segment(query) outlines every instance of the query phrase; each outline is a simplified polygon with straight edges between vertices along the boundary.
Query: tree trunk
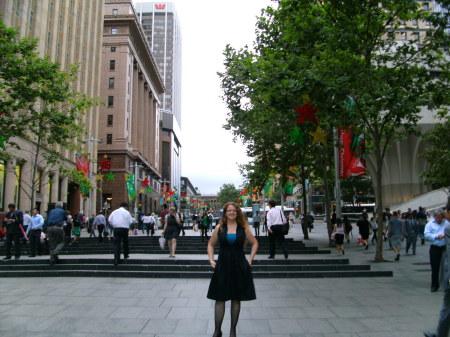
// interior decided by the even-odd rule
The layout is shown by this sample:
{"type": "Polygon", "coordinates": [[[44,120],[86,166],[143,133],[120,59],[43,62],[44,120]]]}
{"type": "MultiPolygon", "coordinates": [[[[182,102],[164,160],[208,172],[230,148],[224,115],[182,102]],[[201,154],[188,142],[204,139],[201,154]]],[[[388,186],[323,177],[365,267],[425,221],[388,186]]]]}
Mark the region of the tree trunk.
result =
{"type": "MultiPolygon", "coordinates": [[[[330,202],[330,198],[328,182],[328,170],[326,165],[324,165],[324,192],[325,214],[325,221],[327,225],[328,236],[329,240],[329,247],[333,247],[335,246],[334,242],[331,237],[332,232],[331,219],[330,215],[331,213],[330,202]]],[[[325,163],[329,159],[325,156],[325,163]]]]}
{"type": "Polygon", "coordinates": [[[383,215],[382,180],[382,168],[383,158],[382,158],[380,146],[376,146],[375,152],[376,162],[376,180],[377,186],[375,186],[375,191],[378,227],[377,234],[378,237],[376,249],[375,260],[377,262],[384,262],[383,253],[383,244],[384,240],[383,233],[383,215]]]}

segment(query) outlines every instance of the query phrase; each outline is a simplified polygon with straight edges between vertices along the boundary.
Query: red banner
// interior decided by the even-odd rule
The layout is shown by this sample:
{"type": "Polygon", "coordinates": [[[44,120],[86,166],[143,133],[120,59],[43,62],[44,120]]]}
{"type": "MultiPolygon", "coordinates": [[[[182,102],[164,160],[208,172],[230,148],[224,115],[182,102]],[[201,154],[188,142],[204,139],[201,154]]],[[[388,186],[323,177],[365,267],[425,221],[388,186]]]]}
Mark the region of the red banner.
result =
{"type": "Polygon", "coordinates": [[[351,131],[340,128],[338,131],[338,136],[339,142],[341,146],[339,150],[339,178],[342,179],[351,176],[357,176],[366,174],[366,163],[364,157],[365,145],[364,134],[354,135],[351,131]]]}
{"type": "Polygon", "coordinates": [[[89,167],[89,162],[87,154],[76,154],[76,167],[78,171],[84,172],[85,177],[86,176],[88,175],[89,167]]]}

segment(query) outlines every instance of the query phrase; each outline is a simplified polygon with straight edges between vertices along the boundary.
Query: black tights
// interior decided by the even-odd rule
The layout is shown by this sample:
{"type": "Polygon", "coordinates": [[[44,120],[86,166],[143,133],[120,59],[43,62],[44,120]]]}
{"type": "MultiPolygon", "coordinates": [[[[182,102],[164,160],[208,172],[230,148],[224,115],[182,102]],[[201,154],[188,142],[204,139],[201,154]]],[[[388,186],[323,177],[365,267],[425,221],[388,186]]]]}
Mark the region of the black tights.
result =
{"type": "MultiPolygon", "coordinates": [[[[215,306],[215,331],[213,337],[222,337],[221,328],[225,312],[225,301],[216,301],[215,306]]],[[[236,337],[236,329],[239,317],[240,311],[240,301],[236,300],[231,300],[231,320],[230,337],[236,337]]]]}

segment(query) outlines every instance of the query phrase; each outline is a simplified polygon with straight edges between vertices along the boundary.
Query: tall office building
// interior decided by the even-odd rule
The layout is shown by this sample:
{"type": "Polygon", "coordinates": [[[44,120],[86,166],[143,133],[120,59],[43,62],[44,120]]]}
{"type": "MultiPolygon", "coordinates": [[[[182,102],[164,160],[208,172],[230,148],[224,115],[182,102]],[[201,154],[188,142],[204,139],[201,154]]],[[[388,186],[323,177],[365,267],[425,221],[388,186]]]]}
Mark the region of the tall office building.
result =
{"type": "Polygon", "coordinates": [[[181,187],[181,80],[181,34],[179,22],[173,3],[153,2],[140,2],[135,4],[136,11],[137,13],[151,50],[155,58],[164,82],[165,92],[160,96],[161,104],[161,119],[162,123],[161,144],[161,170],[163,181],[169,188],[180,191],[181,187]]]}
{"type": "MultiPolygon", "coordinates": [[[[103,18],[103,1],[81,0],[0,0],[0,14],[6,26],[19,27],[19,38],[30,36],[38,39],[37,51],[41,57],[48,56],[54,62],[58,62],[63,70],[68,70],[71,64],[78,64],[79,68],[78,76],[75,86],[75,90],[91,97],[100,97],[100,60],[103,18]]],[[[28,210],[32,207],[37,206],[43,214],[57,201],[63,201],[66,207],[73,212],[82,209],[87,209],[96,195],[96,190],[91,191],[91,199],[81,200],[79,186],[63,175],[56,169],[51,169],[45,165],[39,165],[37,173],[39,183],[35,195],[36,205],[30,205],[30,196],[32,192],[31,183],[32,158],[36,152],[36,143],[18,137],[16,141],[21,149],[7,148],[8,152],[15,158],[4,163],[0,162],[0,210],[5,210],[7,205],[12,202],[16,203],[21,210],[28,210]]],[[[99,106],[88,109],[82,120],[90,140],[98,138],[97,130],[99,106]]],[[[75,168],[75,152],[62,149],[68,168],[75,168]]],[[[96,144],[86,140],[85,148],[81,151],[86,153],[90,152],[91,158],[96,158],[97,148],[96,144]]],[[[45,158],[39,158],[40,164],[45,158]]]]}

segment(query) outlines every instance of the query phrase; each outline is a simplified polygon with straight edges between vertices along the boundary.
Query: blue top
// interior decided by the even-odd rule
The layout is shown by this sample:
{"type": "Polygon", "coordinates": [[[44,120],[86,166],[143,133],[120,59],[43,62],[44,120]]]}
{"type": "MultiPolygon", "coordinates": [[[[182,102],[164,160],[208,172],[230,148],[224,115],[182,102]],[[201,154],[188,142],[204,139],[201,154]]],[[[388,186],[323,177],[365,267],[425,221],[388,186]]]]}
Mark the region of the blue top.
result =
{"type": "Polygon", "coordinates": [[[67,221],[67,215],[65,211],[63,209],[59,208],[55,208],[50,211],[47,218],[47,225],[48,227],[53,226],[57,226],[61,227],[62,226],[64,221],[67,221]]]}
{"type": "Polygon", "coordinates": [[[233,243],[236,241],[236,234],[227,234],[227,239],[228,243],[232,244],[233,243]]]}
{"type": "Polygon", "coordinates": [[[440,235],[444,235],[444,232],[447,226],[450,225],[448,221],[444,218],[439,225],[435,219],[434,219],[429,222],[425,227],[424,235],[426,239],[430,242],[430,246],[431,245],[442,247],[445,247],[446,245],[445,237],[443,238],[438,239],[437,236],[440,235]]]}
{"type": "Polygon", "coordinates": [[[32,229],[35,230],[42,230],[44,222],[44,221],[43,217],[39,214],[38,214],[31,216],[31,223],[28,227],[26,233],[28,234],[32,229]]]}

